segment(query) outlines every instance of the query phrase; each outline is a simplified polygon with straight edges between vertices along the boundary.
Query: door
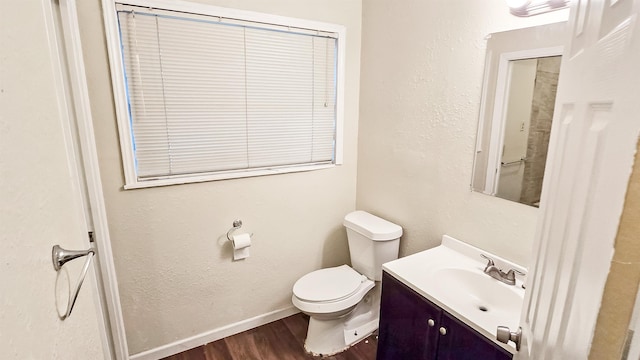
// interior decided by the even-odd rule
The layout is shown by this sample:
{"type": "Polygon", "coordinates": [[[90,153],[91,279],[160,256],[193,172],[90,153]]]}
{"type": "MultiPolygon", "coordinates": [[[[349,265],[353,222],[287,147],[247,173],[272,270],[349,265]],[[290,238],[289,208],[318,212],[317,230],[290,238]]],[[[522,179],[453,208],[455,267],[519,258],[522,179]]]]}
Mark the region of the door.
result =
{"type": "Polygon", "coordinates": [[[66,121],[73,145],[73,152],[72,156],[75,160],[75,172],[82,199],[86,229],[94,235],[92,245],[98,255],[94,259],[97,286],[102,313],[101,323],[108,330],[106,335],[111,357],[119,360],[128,358],[128,350],[114,264],[98,162],[85,69],[75,0],[48,0],[51,2],[58,43],[57,44],[58,56],[62,73],[63,90],[67,112],[66,121]]]}
{"type": "Polygon", "coordinates": [[[612,255],[615,238],[629,178],[640,127],[640,65],[640,29],[637,25],[640,0],[621,0],[591,1],[580,0],[573,3],[569,23],[570,38],[563,57],[547,166],[549,176],[545,176],[539,221],[534,249],[535,263],[531,268],[521,322],[524,338],[524,347],[518,354],[518,359],[587,359],[612,255]]]}
{"type": "Polygon", "coordinates": [[[0,252],[0,359],[101,359],[110,355],[104,343],[105,335],[99,319],[100,308],[96,296],[95,273],[91,269],[81,290],[73,312],[66,321],[59,320],[57,312],[65,312],[69,288],[75,286],[82,260],[76,260],[64,266],[67,270],[57,273],[52,269],[51,248],[55,243],[70,249],[87,249],[89,245],[80,193],[74,172],[72,145],[63,117],[64,107],[63,91],[60,87],[60,74],[51,37],[54,30],[51,3],[47,0],[18,2],[2,0],[0,4],[0,244],[3,248],[0,252]]]}

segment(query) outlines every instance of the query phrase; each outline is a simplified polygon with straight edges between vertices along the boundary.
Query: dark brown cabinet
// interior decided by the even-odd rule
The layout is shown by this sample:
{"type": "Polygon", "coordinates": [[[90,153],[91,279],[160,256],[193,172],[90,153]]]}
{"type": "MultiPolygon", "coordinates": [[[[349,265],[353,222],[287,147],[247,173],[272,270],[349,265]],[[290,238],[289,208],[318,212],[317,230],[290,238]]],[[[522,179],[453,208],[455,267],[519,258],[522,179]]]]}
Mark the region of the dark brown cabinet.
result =
{"type": "Polygon", "coordinates": [[[512,359],[512,355],[479,333],[423,297],[384,271],[382,283],[382,293],[377,360],[395,360],[399,359],[426,360],[504,360],[512,359]]]}

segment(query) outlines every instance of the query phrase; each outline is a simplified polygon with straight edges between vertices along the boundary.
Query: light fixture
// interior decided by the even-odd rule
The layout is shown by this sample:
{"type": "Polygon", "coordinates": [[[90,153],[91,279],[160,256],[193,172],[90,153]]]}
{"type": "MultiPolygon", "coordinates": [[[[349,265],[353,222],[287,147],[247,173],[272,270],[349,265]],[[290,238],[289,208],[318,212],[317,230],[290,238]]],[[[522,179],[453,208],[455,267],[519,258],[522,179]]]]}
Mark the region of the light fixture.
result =
{"type": "Polygon", "coordinates": [[[568,7],[570,3],[570,0],[505,0],[510,10],[511,14],[522,17],[532,16],[553,11],[560,10],[568,7]]]}

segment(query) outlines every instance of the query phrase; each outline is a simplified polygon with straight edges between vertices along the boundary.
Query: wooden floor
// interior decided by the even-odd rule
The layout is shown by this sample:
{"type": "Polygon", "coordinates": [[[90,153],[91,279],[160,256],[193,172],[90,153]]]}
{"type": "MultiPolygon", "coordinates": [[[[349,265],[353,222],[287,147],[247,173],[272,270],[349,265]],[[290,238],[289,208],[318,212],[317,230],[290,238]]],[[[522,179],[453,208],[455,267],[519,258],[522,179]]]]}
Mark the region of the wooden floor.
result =
{"type": "Polygon", "coordinates": [[[193,349],[168,357],[163,360],[286,360],[309,359],[342,360],[372,360],[376,359],[377,341],[376,336],[372,335],[353,346],[346,351],[333,356],[323,357],[314,357],[305,352],[303,345],[308,324],[308,316],[299,313],[283,319],[193,349]]]}

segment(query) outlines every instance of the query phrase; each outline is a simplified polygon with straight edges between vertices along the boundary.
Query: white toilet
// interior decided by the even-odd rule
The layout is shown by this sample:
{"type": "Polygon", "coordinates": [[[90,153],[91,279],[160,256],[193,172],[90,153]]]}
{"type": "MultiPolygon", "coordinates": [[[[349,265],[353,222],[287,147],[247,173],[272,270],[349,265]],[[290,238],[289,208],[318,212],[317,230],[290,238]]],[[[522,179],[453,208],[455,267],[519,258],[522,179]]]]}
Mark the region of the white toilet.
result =
{"type": "Polygon", "coordinates": [[[305,343],[305,350],[315,355],[332,355],[342,351],[370,334],[378,328],[380,293],[380,283],[383,263],[398,259],[399,239],[402,234],[402,227],[363,211],[355,211],[345,216],[343,224],[346,228],[351,259],[353,268],[346,265],[317,270],[303,276],[294,284],[292,301],[295,306],[310,317],[309,326],[305,343]]]}

